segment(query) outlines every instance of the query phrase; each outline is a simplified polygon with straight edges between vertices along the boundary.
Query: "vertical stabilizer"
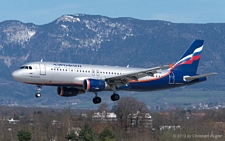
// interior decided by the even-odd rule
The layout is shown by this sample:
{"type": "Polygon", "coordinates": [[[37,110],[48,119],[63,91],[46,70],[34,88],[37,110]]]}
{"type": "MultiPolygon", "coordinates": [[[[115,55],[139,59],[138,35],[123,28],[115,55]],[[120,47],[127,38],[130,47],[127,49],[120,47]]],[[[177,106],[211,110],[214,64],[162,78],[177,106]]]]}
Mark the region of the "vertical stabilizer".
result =
{"type": "Polygon", "coordinates": [[[191,45],[184,53],[176,63],[172,66],[172,70],[174,71],[178,71],[183,72],[189,74],[196,74],[199,62],[201,55],[201,54],[203,47],[204,40],[195,40],[191,45]]]}

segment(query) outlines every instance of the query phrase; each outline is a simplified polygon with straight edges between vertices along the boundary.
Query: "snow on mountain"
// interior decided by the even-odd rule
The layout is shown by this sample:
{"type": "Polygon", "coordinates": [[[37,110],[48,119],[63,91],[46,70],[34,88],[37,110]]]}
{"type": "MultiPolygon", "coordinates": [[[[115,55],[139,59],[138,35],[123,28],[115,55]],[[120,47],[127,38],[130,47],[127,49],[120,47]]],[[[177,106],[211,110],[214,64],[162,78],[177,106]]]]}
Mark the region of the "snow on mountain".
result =
{"type": "Polygon", "coordinates": [[[57,23],[61,22],[59,21],[66,22],[80,22],[80,19],[78,18],[73,17],[73,16],[68,15],[65,15],[61,16],[59,19],[58,17],[57,23]]]}
{"type": "Polygon", "coordinates": [[[29,41],[31,37],[33,37],[36,33],[36,31],[32,29],[30,29],[24,25],[22,24],[17,24],[19,25],[10,26],[6,27],[3,31],[3,33],[5,33],[7,41],[11,43],[13,42],[16,43],[20,43],[18,44],[24,45],[24,43],[29,41]]]}

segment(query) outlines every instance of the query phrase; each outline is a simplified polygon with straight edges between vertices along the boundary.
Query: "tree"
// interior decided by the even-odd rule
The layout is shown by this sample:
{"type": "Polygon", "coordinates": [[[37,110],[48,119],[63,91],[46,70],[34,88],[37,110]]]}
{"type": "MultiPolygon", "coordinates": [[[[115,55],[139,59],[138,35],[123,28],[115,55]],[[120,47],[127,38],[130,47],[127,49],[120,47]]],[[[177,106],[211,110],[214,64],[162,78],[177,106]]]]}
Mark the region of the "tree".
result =
{"type": "Polygon", "coordinates": [[[108,111],[108,105],[106,103],[102,103],[99,107],[97,111],[99,112],[108,111]]]}
{"type": "Polygon", "coordinates": [[[122,128],[127,129],[132,125],[132,119],[133,115],[137,113],[138,110],[140,113],[144,112],[142,113],[148,112],[148,108],[147,108],[146,104],[142,103],[144,102],[140,102],[136,99],[131,97],[122,97],[118,103],[117,105],[117,109],[116,111],[117,117],[119,122],[122,127],[122,128]]]}
{"type": "Polygon", "coordinates": [[[83,141],[94,141],[95,139],[95,133],[94,132],[88,123],[85,123],[84,128],[85,129],[82,129],[79,133],[79,138],[83,141]]]}
{"type": "Polygon", "coordinates": [[[116,141],[116,136],[114,132],[107,127],[105,128],[104,129],[99,135],[99,140],[102,141],[116,141]]]}
{"type": "Polygon", "coordinates": [[[72,132],[72,133],[66,135],[68,136],[64,137],[69,141],[71,140],[76,141],[78,141],[78,136],[74,133],[76,132],[72,132]]]}
{"type": "Polygon", "coordinates": [[[17,136],[19,140],[20,141],[27,141],[31,140],[31,134],[28,130],[22,129],[23,130],[19,130],[17,136]]]}

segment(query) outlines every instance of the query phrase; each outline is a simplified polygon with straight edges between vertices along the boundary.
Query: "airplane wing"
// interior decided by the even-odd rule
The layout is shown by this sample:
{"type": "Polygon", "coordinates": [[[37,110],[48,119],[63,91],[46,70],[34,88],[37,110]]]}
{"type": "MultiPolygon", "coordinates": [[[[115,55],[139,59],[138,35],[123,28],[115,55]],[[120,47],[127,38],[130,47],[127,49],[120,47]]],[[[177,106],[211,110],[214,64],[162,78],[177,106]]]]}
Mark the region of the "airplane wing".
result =
{"type": "Polygon", "coordinates": [[[153,76],[153,74],[157,73],[157,70],[169,68],[169,65],[165,65],[163,66],[162,66],[146,69],[136,72],[134,72],[129,74],[121,75],[113,77],[106,78],[105,80],[107,84],[111,86],[111,85],[115,85],[117,88],[121,86],[125,85],[131,80],[138,80],[140,78],[147,76],[153,76]]]}
{"type": "Polygon", "coordinates": [[[184,80],[188,82],[192,81],[196,79],[208,76],[210,76],[218,74],[219,73],[212,72],[214,73],[202,74],[194,76],[184,76],[184,80]]]}

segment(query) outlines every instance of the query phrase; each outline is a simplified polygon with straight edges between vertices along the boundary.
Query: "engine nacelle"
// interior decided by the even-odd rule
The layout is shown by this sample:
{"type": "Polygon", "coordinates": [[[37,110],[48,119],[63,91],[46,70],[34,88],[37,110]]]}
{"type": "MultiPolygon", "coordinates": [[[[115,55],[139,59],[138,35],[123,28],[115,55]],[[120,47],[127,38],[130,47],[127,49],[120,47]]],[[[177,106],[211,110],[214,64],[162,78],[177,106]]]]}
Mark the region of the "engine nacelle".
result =
{"type": "Polygon", "coordinates": [[[85,79],[83,82],[83,89],[87,92],[96,92],[105,90],[107,86],[106,82],[104,80],[90,79],[85,79]]]}
{"type": "Polygon", "coordinates": [[[61,87],[57,87],[57,94],[61,96],[67,97],[74,96],[78,96],[76,95],[81,94],[85,93],[85,91],[81,89],[73,88],[61,87]]]}

